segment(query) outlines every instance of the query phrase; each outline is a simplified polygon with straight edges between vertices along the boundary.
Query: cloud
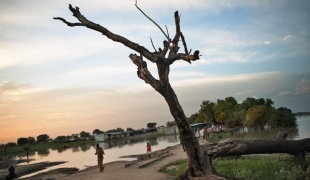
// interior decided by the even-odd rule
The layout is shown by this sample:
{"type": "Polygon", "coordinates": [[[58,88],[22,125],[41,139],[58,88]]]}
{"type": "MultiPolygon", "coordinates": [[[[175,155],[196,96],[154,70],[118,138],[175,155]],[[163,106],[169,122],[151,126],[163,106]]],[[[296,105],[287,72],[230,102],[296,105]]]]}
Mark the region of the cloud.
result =
{"type": "Polygon", "coordinates": [[[206,77],[201,78],[197,78],[182,80],[172,82],[173,85],[176,86],[187,86],[205,84],[215,83],[234,82],[243,82],[247,81],[251,79],[261,78],[278,75],[282,73],[278,72],[263,72],[261,73],[244,74],[230,75],[226,75],[222,76],[216,75],[209,75],[206,77]]]}
{"type": "Polygon", "coordinates": [[[296,86],[295,91],[291,92],[292,91],[282,91],[276,96],[279,97],[289,97],[305,95],[310,94],[310,84],[309,80],[305,79],[302,79],[300,83],[296,86]]]}
{"type": "Polygon", "coordinates": [[[298,95],[309,94],[310,92],[310,84],[309,80],[305,79],[302,79],[300,83],[295,89],[295,93],[298,95]]]}
{"type": "Polygon", "coordinates": [[[111,67],[90,67],[81,69],[73,70],[63,74],[63,75],[80,76],[91,75],[98,74],[102,74],[111,75],[118,74],[131,73],[133,72],[133,68],[132,66],[124,67],[125,66],[117,67],[113,67],[109,66],[111,67]]]}
{"type": "Polygon", "coordinates": [[[291,38],[291,35],[287,35],[289,36],[286,36],[281,40],[285,41],[291,38]]]}
{"type": "Polygon", "coordinates": [[[288,91],[283,91],[279,93],[278,96],[278,97],[289,96],[293,94],[292,92],[288,91]]]}
{"type": "Polygon", "coordinates": [[[13,82],[6,81],[1,84],[0,85],[0,94],[2,98],[5,95],[10,95],[8,96],[24,94],[32,92],[35,92],[40,90],[39,88],[35,88],[35,89],[32,88],[28,85],[21,84],[17,84],[13,82]]]}
{"type": "Polygon", "coordinates": [[[241,96],[253,93],[253,92],[252,88],[251,90],[249,90],[241,92],[237,92],[236,94],[237,96],[241,96]]]}
{"type": "Polygon", "coordinates": [[[267,45],[271,43],[269,41],[265,41],[265,42],[263,43],[267,45]]]}

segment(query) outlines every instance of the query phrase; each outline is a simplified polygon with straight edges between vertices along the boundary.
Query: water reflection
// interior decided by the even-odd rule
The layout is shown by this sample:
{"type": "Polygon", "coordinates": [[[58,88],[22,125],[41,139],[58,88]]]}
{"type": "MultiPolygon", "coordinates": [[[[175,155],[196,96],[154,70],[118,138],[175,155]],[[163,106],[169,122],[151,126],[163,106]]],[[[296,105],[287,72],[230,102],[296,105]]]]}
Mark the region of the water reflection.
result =
{"type": "MultiPolygon", "coordinates": [[[[230,132],[232,138],[256,139],[264,139],[262,140],[270,139],[277,136],[277,135],[279,131],[284,132],[289,130],[292,129],[292,127],[278,128],[271,128],[267,127],[267,128],[263,130],[257,129],[240,128],[230,132]]],[[[299,126],[295,127],[294,126],[292,131],[288,133],[288,137],[285,139],[294,140],[301,139],[310,137],[309,129],[310,127],[310,116],[303,116],[301,117],[297,117],[297,123],[298,125],[299,126]]]]}
{"type": "MultiPolygon", "coordinates": [[[[47,148],[47,150],[41,150],[37,151],[38,155],[42,157],[43,156],[47,156],[51,153],[50,152],[47,148]]],[[[28,155],[29,157],[29,154],[28,155]]]]}
{"type": "Polygon", "coordinates": [[[78,152],[80,151],[80,147],[78,146],[73,147],[71,148],[73,153],[78,152]]]}
{"type": "MultiPolygon", "coordinates": [[[[229,132],[231,133],[231,137],[236,138],[254,139],[258,139],[265,140],[273,138],[277,136],[278,132],[284,132],[289,130],[292,129],[292,128],[270,128],[261,130],[259,129],[252,129],[244,128],[240,128],[229,132]]],[[[293,128],[294,129],[289,133],[289,136],[285,139],[298,139],[299,135],[299,132],[297,128],[293,128]]]]}
{"type": "Polygon", "coordinates": [[[92,146],[89,144],[84,144],[80,146],[81,151],[86,152],[88,149],[89,151],[92,146]]]}

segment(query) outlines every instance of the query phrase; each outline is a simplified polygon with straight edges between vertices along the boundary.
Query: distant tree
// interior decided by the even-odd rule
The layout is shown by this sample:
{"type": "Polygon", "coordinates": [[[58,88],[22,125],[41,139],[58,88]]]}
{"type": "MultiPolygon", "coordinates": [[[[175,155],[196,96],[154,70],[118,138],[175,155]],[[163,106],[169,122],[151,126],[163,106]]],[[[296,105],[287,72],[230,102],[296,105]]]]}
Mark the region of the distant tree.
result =
{"type": "Polygon", "coordinates": [[[265,105],[266,102],[264,98],[261,98],[257,99],[257,105],[265,105]]]}
{"type": "Polygon", "coordinates": [[[124,132],[124,129],[123,129],[119,127],[118,128],[109,130],[106,132],[124,132]]]}
{"type": "Polygon", "coordinates": [[[35,138],[33,137],[28,137],[27,140],[28,138],[28,143],[31,144],[35,143],[35,138]]]}
{"type": "Polygon", "coordinates": [[[223,123],[224,123],[227,125],[234,125],[232,124],[228,124],[232,121],[228,121],[232,115],[233,113],[236,109],[238,104],[235,98],[233,97],[228,97],[224,99],[226,100],[217,100],[217,104],[213,106],[214,112],[214,116],[216,120],[216,122],[223,123]]]}
{"type": "Polygon", "coordinates": [[[21,137],[23,138],[18,138],[17,143],[19,146],[20,146],[28,144],[28,138],[27,138],[21,137]]]}
{"type": "Polygon", "coordinates": [[[7,142],[9,143],[5,144],[5,146],[9,147],[16,146],[18,145],[14,142],[7,142]]]}
{"type": "Polygon", "coordinates": [[[72,136],[71,134],[72,138],[78,138],[79,136],[79,134],[72,134],[72,136]]]}
{"type": "Polygon", "coordinates": [[[55,141],[61,141],[67,139],[67,137],[63,135],[61,136],[57,136],[55,139],[55,141]]]}
{"type": "Polygon", "coordinates": [[[83,131],[79,133],[80,137],[87,138],[91,137],[90,136],[90,133],[88,132],[83,131]]]}
{"type": "Polygon", "coordinates": [[[243,101],[241,105],[247,110],[252,107],[256,105],[257,105],[257,100],[255,98],[249,97],[247,98],[243,101]]]}
{"type": "Polygon", "coordinates": [[[103,134],[104,132],[98,129],[94,129],[92,133],[93,134],[103,134]]]}
{"type": "Polygon", "coordinates": [[[115,130],[118,132],[124,132],[124,129],[123,129],[119,127],[115,130]]]}
{"type": "Polygon", "coordinates": [[[187,117],[187,120],[189,124],[194,124],[195,123],[198,116],[198,113],[194,113],[196,114],[193,114],[189,117],[187,117]]]}
{"type": "Polygon", "coordinates": [[[272,106],[274,103],[271,99],[267,98],[265,103],[268,107],[272,107],[272,106]]]}
{"type": "Polygon", "coordinates": [[[157,124],[158,123],[153,122],[149,122],[148,124],[147,122],[147,128],[155,128],[157,124]]]}
{"type": "Polygon", "coordinates": [[[246,118],[246,113],[248,112],[244,109],[240,109],[242,110],[237,111],[239,110],[235,110],[231,115],[226,123],[230,126],[238,126],[242,125],[242,124],[246,118]]]}
{"type": "Polygon", "coordinates": [[[291,110],[285,107],[281,107],[277,109],[276,113],[276,117],[270,123],[271,126],[274,127],[284,127],[295,126],[297,125],[296,121],[296,117],[294,115],[291,110]]]}
{"type": "Polygon", "coordinates": [[[215,105],[215,103],[213,102],[211,102],[207,100],[208,101],[203,101],[201,105],[200,106],[200,110],[198,111],[198,115],[196,119],[195,123],[215,123],[216,121],[214,115],[214,109],[213,109],[215,105]]]}
{"type": "Polygon", "coordinates": [[[126,131],[134,131],[134,129],[130,127],[127,127],[126,131]]]}
{"type": "Polygon", "coordinates": [[[176,125],[175,121],[168,121],[166,124],[167,127],[175,126],[176,125]]]}
{"type": "Polygon", "coordinates": [[[50,137],[46,134],[42,134],[38,136],[37,137],[37,142],[44,142],[48,140],[49,138],[50,137]]]}
{"type": "Polygon", "coordinates": [[[264,129],[264,126],[267,125],[268,122],[273,120],[274,117],[275,119],[275,109],[273,108],[269,108],[268,106],[264,105],[259,105],[252,107],[248,110],[246,115],[246,119],[243,124],[246,127],[252,128],[259,127],[260,129],[264,129]]]}

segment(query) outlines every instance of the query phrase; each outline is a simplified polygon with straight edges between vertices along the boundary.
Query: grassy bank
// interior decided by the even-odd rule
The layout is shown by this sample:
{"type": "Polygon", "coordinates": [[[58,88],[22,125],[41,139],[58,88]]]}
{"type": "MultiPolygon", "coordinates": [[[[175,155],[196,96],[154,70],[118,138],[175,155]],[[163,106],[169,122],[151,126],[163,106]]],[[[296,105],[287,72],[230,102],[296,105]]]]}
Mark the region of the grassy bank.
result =
{"type": "MultiPolygon", "coordinates": [[[[227,179],[231,180],[240,179],[262,180],[262,179],[266,180],[270,179],[271,180],[302,180],[310,178],[310,157],[308,154],[305,159],[297,159],[286,155],[280,156],[260,156],[248,156],[234,157],[218,158],[213,161],[213,165],[220,175],[227,177],[227,179]]],[[[176,180],[182,179],[184,172],[185,172],[187,160],[186,159],[173,162],[161,168],[160,172],[165,172],[171,174],[174,178],[176,180]]]]}

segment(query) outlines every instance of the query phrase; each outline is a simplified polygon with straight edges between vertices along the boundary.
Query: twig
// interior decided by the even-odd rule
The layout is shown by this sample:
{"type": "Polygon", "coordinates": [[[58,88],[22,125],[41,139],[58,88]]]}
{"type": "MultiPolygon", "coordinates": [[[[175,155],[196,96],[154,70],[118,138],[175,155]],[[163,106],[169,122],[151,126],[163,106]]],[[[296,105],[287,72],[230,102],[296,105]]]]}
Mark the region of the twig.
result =
{"type": "Polygon", "coordinates": [[[80,23],[71,23],[60,17],[55,17],[52,19],[59,20],[60,20],[66,24],[71,27],[78,26],[86,26],[84,24],[80,23]]]}
{"type": "Polygon", "coordinates": [[[188,55],[189,54],[187,48],[187,47],[184,36],[183,35],[181,31],[180,34],[184,47],[185,53],[188,55]]]}
{"type": "Polygon", "coordinates": [[[167,26],[165,25],[167,33],[168,39],[169,44],[171,41],[169,36],[169,32],[167,26]]]}
{"type": "Polygon", "coordinates": [[[137,0],[136,0],[136,4],[135,5],[142,14],[143,12],[144,17],[145,16],[157,26],[161,31],[162,32],[169,42],[170,42],[169,39],[169,38],[165,33],[160,26],[149,17],[137,6],[137,0]]]}
{"type": "Polygon", "coordinates": [[[152,40],[151,36],[150,38],[151,42],[153,47],[155,51],[156,52],[157,52],[152,40]]]}

